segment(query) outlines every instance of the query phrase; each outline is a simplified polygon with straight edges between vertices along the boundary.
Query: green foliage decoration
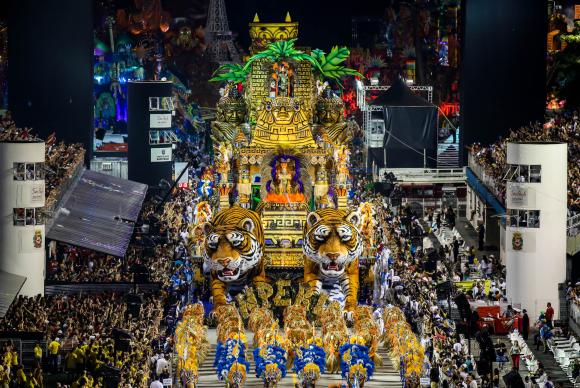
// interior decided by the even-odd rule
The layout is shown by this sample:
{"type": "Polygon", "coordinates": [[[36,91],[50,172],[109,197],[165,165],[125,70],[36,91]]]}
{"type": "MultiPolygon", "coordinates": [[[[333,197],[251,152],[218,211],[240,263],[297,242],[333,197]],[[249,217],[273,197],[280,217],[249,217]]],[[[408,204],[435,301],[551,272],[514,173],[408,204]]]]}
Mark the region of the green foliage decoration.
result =
{"type": "Polygon", "coordinates": [[[237,83],[245,83],[247,77],[254,62],[261,59],[266,59],[273,62],[277,62],[284,59],[298,61],[305,60],[310,62],[320,78],[333,80],[341,86],[340,79],[345,76],[357,76],[363,78],[360,73],[343,65],[343,62],[347,59],[350,54],[349,50],[345,47],[334,46],[328,54],[319,49],[313,49],[310,55],[294,47],[296,39],[291,39],[286,41],[277,41],[269,44],[266,49],[254,55],[244,64],[226,64],[217,69],[210,81],[214,82],[219,81],[227,81],[237,83]]]}

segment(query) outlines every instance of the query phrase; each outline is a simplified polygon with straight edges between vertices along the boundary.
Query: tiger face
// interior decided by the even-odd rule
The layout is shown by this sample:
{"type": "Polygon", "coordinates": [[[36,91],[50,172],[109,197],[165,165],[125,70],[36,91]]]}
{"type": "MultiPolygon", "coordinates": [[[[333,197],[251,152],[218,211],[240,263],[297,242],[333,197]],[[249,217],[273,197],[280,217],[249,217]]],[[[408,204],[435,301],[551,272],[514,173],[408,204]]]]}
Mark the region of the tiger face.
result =
{"type": "Polygon", "coordinates": [[[320,266],[321,274],[327,277],[340,277],[344,274],[346,266],[356,260],[361,253],[363,248],[363,240],[358,229],[360,216],[355,212],[348,214],[340,210],[332,209],[321,209],[308,214],[306,225],[304,239],[303,252],[305,256],[320,266]]]}
{"type": "Polygon", "coordinates": [[[211,222],[204,224],[205,239],[204,262],[218,280],[227,283],[235,282],[247,276],[248,272],[258,266],[262,258],[263,241],[263,234],[262,225],[257,214],[251,210],[235,207],[220,211],[211,222]]]}

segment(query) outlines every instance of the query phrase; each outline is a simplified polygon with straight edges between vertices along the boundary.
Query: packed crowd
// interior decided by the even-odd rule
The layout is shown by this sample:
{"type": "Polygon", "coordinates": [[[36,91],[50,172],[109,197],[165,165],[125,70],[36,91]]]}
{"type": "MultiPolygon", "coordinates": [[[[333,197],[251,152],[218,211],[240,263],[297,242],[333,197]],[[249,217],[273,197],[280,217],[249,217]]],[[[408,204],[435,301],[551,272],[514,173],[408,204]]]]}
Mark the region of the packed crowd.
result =
{"type": "Polygon", "coordinates": [[[580,133],[579,128],[580,120],[578,112],[564,113],[548,118],[544,124],[538,123],[523,127],[516,131],[511,131],[508,136],[487,147],[477,144],[472,145],[470,150],[475,162],[483,168],[486,174],[493,178],[497,187],[500,200],[505,201],[505,183],[502,179],[506,171],[506,159],[507,143],[512,142],[563,142],[568,143],[568,203],[570,211],[575,212],[580,211],[580,133]]]}
{"type": "Polygon", "coordinates": [[[55,281],[78,282],[106,282],[113,281],[117,282],[128,281],[132,281],[132,274],[127,268],[126,263],[130,263],[132,260],[125,261],[121,258],[104,254],[83,248],[62,243],[56,243],[54,249],[51,249],[47,264],[47,280],[55,281]]]}
{"type": "Polygon", "coordinates": [[[17,127],[12,120],[10,112],[6,112],[2,117],[0,114],[0,142],[12,142],[41,141],[29,128],[21,128],[17,127]]]}
{"type": "Polygon", "coordinates": [[[47,344],[46,359],[43,359],[42,348],[38,362],[44,362],[50,373],[66,373],[77,380],[98,381],[108,368],[119,368],[123,386],[142,386],[149,380],[148,361],[153,354],[152,341],[159,338],[163,309],[160,296],[153,294],[143,296],[144,300],[139,308],[135,309],[125,302],[122,295],[106,293],[83,295],[62,295],[30,298],[20,296],[11,306],[5,317],[0,322],[0,331],[11,332],[40,332],[44,334],[47,344]],[[123,347],[118,332],[125,333],[129,342],[127,347],[123,347]]]}
{"type": "Polygon", "coordinates": [[[0,355],[0,385],[3,387],[8,387],[12,381],[15,386],[24,387],[44,387],[43,382],[44,380],[40,360],[42,356],[42,350],[39,344],[37,343],[34,349],[35,364],[28,372],[25,371],[23,366],[19,361],[19,354],[14,343],[11,341],[6,341],[1,344],[0,355]]]}
{"type": "Polygon", "coordinates": [[[83,165],[85,154],[85,150],[81,143],[71,144],[66,144],[63,142],[57,143],[54,141],[46,141],[46,152],[45,165],[48,172],[45,179],[46,184],[45,188],[46,204],[46,209],[51,209],[58,201],[65,188],[66,184],[70,181],[83,165]]]}
{"type": "MultiPolygon", "coordinates": [[[[143,267],[147,273],[148,281],[160,282],[162,292],[145,296],[139,311],[135,311],[120,294],[101,293],[86,295],[64,295],[30,298],[17,298],[0,324],[0,331],[42,332],[48,348],[42,362],[50,373],[66,374],[74,386],[92,386],[102,383],[103,376],[112,368],[120,369],[120,386],[148,386],[150,382],[167,377],[168,361],[161,355],[172,351],[171,333],[186,304],[191,300],[209,299],[208,290],[199,265],[191,255],[191,227],[194,204],[199,201],[195,188],[196,178],[208,156],[195,151],[191,172],[192,190],[174,190],[163,204],[159,202],[166,191],[154,193],[146,200],[135,229],[135,233],[125,258],[117,258],[81,248],[59,243],[50,245],[46,279],[67,282],[114,282],[133,281],[143,267]],[[130,345],[119,350],[119,330],[130,338],[130,345]]],[[[7,380],[15,383],[18,376],[13,373],[7,380]]],[[[185,156],[196,147],[184,151],[185,156]]]]}
{"type": "Polygon", "coordinates": [[[438,303],[436,284],[449,279],[446,271],[434,270],[434,266],[429,257],[410,235],[405,223],[400,214],[398,214],[379,197],[374,200],[379,226],[376,236],[384,243],[379,246],[380,251],[376,266],[380,277],[384,282],[378,289],[381,293],[375,296],[375,303],[380,306],[395,305],[400,306],[413,330],[420,336],[426,355],[425,366],[433,382],[442,383],[447,380],[447,386],[459,386],[463,383],[471,387],[478,377],[475,360],[468,354],[466,345],[459,335],[455,324],[438,303]],[[380,274],[387,270],[386,276],[380,274]],[[382,261],[387,261],[386,266],[382,261]]]}
{"type": "MultiPolygon", "coordinates": [[[[46,174],[42,174],[46,183],[45,187],[46,209],[52,210],[54,206],[57,202],[67,183],[78,171],[82,166],[84,162],[85,151],[81,143],[66,145],[64,142],[56,143],[56,138],[52,135],[45,139],[45,166],[46,174]]],[[[42,141],[28,128],[17,128],[11,118],[10,112],[6,112],[0,119],[0,141],[24,142],[29,141],[42,141]]]]}

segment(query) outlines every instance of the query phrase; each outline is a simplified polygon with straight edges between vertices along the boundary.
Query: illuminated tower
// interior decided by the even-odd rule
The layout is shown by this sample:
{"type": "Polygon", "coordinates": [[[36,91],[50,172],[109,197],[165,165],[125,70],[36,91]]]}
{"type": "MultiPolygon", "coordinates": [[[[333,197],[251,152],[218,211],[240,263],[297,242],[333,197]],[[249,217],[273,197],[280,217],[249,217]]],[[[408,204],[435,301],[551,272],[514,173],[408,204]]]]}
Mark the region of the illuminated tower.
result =
{"type": "Polygon", "coordinates": [[[221,64],[234,62],[235,64],[240,62],[239,54],[236,49],[233,42],[232,33],[230,30],[224,0],[210,0],[205,35],[209,46],[209,50],[213,59],[221,64]]]}

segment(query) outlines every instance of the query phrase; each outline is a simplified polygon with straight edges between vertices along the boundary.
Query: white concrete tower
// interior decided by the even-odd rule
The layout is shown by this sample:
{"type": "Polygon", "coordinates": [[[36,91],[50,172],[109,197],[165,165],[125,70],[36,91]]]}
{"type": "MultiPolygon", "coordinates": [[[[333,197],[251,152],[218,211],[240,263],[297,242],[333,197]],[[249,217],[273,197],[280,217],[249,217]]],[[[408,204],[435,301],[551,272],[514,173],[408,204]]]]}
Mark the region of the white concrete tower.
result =
{"type": "Polygon", "coordinates": [[[566,273],[566,232],[567,210],[567,143],[509,143],[507,150],[508,171],[506,177],[506,229],[505,242],[507,280],[507,297],[510,302],[528,310],[529,318],[535,320],[541,311],[545,311],[547,303],[550,302],[555,311],[555,320],[559,315],[559,301],[558,284],[565,281],[566,273]]]}
{"type": "Polygon", "coordinates": [[[45,261],[45,230],[43,212],[45,201],[45,178],[44,174],[45,150],[45,145],[43,141],[9,141],[0,143],[0,270],[23,276],[27,278],[19,294],[30,296],[44,293],[45,261]]]}

